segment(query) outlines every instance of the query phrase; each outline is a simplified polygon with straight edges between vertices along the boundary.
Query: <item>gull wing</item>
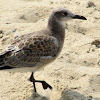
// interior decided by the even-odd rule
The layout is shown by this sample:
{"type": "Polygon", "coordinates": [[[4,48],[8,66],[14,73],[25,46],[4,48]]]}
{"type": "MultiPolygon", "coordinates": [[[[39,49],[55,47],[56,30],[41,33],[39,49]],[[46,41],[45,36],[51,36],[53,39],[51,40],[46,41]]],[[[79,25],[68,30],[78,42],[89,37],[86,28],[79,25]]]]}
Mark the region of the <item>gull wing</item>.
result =
{"type": "Polygon", "coordinates": [[[3,60],[6,66],[7,65],[13,67],[27,67],[27,66],[31,67],[36,66],[40,66],[44,64],[48,63],[55,59],[58,53],[58,48],[59,50],[58,43],[58,42],[56,38],[51,36],[47,36],[43,35],[45,36],[37,36],[24,38],[27,36],[23,37],[25,36],[23,36],[15,40],[6,50],[7,51],[9,51],[5,53],[4,56],[3,60]]]}

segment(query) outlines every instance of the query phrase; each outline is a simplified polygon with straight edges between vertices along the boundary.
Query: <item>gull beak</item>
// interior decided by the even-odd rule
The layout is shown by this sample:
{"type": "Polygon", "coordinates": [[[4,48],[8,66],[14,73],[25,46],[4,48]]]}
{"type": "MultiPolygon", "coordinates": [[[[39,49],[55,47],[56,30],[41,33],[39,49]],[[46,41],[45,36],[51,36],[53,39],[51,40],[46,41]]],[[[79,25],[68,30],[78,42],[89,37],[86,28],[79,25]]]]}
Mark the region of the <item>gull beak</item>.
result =
{"type": "Polygon", "coordinates": [[[78,19],[87,20],[84,16],[76,15],[72,18],[74,19],[78,19]]]}

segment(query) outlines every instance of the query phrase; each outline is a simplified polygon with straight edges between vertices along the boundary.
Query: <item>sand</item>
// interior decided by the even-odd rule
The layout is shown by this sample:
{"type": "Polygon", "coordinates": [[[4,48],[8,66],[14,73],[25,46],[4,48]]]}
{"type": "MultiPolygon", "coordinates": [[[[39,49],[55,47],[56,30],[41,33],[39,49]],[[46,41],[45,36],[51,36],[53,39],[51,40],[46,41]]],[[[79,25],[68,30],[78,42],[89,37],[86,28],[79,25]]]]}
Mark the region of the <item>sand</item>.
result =
{"type": "Polygon", "coordinates": [[[48,89],[47,90],[43,90],[41,84],[36,84],[38,93],[34,93],[32,83],[28,81],[28,77],[29,78],[31,73],[30,72],[24,73],[17,72],[17,73],[2,71],[0,71],[0,100],[100,100],[100,0],[46,0],[0,0],[0,52],[2,52],[13,40],[15,38],[18,36],[39,30],[45,28],[47,24],[48,18],[48,17],[53,9],[62,8],[66,8],[77,14],[84,15],[87,19],[87,21],[79,20],[75,20],[69,21],[66,25],[66,34],[65,43],[62,51],[59,57],[53,63],[49,65],[43,70],[35,73],[35,78],[38,79],[44,80],[50,84],[53,88],[53,90],[52,91],[48,89]]]}

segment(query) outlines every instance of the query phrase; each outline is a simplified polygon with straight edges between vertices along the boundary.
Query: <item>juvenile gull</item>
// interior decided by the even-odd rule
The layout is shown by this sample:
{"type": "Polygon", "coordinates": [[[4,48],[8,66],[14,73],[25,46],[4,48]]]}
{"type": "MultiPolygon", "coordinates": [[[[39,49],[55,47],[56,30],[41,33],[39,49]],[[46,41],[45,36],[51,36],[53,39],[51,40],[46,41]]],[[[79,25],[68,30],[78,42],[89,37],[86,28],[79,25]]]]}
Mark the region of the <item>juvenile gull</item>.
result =
{"type": "Polygon", "coordinates": [[[30,77],[30,81],[33,82],[34,90],[36,92],[35,82],[41,82],[44,89],[50,88],[51,89],[53,88],[47,83],[45,81],[35,80],[33,74],[36,71],[42,68],[56,59],[60,53],[62,49],[64,41],[65,35],[65,29],[64,22],[71,19],[80,19],[85,20],[87,19],[83,16],[77,15],[68,10],[64,8],[59,8],[61,9],[54,10],[51,14],[48,21],[48,25],[46,29],[35,32],[29,34],[23,35],[20,37],[16,38],[10,46],[7,47],[5,51],[1,54],[0,55],[0,70],[4,70],[8,69],[9,70],[13,69],[16,70],[31,71],[32,73],[30,77]]]}

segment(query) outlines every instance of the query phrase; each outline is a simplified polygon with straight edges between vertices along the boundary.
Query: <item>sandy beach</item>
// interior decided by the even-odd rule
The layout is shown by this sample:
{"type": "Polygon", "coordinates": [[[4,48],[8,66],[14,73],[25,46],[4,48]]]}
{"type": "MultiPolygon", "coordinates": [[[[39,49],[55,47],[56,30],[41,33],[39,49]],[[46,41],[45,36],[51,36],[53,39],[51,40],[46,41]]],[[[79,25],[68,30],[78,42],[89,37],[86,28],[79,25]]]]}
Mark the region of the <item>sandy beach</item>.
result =
{"type": "Polygon", "coordinates": [[[0,100],[100,100],[100,0],[82,0],[84,1],[78,0],[0,0],[0,52],[4,51],[4,50],[14,39],[15,38],[21,35],[26,34],[37,31],[43,29],[47,26],[48,18],[51,12],[55,9],[60,8],[64,8],[68,9],[74,13],[77,14],[85,16],[88,19],[85,21],[76,19],[68,22],[66,22],[66,33],[64,46],[62,51],[60,55],[54,62],[47,66],[42,70],[38,72],[35,73],[35,78],[40,80],[44,80],[48,83],[53,87],[53,90],[43,90],[41,84],[36,84],[38,93],[34,93],[33,91],[33,87],[32,83],[28,80],[31,74],[30,72],[23,73],[17,72],[16,73],[4,71],[0,71],[0,100]]]}

